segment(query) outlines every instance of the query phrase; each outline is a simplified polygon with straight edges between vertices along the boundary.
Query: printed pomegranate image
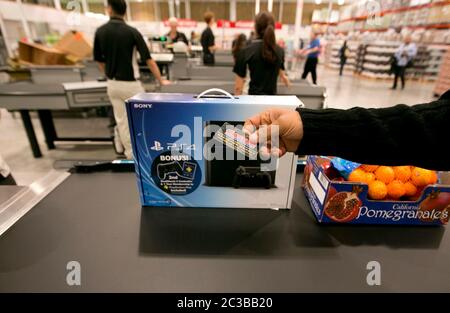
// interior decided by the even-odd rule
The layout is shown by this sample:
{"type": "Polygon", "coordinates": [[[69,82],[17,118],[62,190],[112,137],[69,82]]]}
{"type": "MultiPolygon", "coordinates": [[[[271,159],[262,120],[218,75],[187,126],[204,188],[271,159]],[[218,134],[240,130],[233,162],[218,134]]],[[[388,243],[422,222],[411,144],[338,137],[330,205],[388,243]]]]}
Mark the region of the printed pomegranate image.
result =
{"type": "MultiPolygon", "coordinates": [[[[425,200],[424,199],[420,205],[419,211],[427,212],[426,211],[430,212],[434,210],[437,211],[442,212],[442,214],[446,211],[450,214],[450,192],[441,192],[438,190],[430,193],[425,200]]],[[[446,224],[449,220],[448,216],[440,219],[442,224],[446,224]]],[[[432,222],[433,220],[430,215],[430,218],[423,217],[421,220],[427,222],[432,222]]]]}
{"type": "Polygon", "coordinates": [[[356,218],[359,212],[360,207],[362,203],[358,196],[362,189],[356,185],[352,192],[340,192],[329,198],[326,204],[325,209],[325,213],[328,217],[334,221],[341,223],[348,222],[356,218]]]}
{"type": "Polygon", "coordinates": [[[327,202],[333,197],[337,194],[337,190],[332,186],[330,186],[328,191],[326,201],[324,202],[327,202]]]}

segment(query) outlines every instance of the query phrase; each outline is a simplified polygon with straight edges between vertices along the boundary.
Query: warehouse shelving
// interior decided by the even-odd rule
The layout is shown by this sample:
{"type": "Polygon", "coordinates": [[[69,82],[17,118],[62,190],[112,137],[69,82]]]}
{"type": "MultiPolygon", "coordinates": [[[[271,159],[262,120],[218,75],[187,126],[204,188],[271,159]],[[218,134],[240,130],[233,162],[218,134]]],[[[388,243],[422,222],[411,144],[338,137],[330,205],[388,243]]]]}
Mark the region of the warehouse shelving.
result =
{"type": "Polygon", "coordinates": [[[442,58],[442,63],[440,67],[440,71],[438,76],[434,90],[435,95],[439,96],[440,95],[446,91],[450,89],[450,49],[448,49],[445,54],[442,58]]]}

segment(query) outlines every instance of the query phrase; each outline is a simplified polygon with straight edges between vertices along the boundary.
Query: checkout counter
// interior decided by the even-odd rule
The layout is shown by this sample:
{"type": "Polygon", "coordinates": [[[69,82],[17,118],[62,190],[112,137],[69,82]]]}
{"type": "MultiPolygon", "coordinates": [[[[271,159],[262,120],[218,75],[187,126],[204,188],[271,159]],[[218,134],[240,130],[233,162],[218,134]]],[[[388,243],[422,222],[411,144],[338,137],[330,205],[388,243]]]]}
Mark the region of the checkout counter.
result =
{"type": "MultiPolygon", "coordinates": [[[[111,142],[112,138],[96,137],[83,138],[71,137],[58,137],[51,111],[111,106],[106,91],[106,82],[99,82],[95,80],[101,75],[96,63],[87,61],[84,67],[74,66],[35,66],[31,68],[31,82],[19,82],[8,84],[0,84],[0,107],[20,112],[23,123],[34,157],[38,157],[42,155],[30,116],[30,111],[36,111],[38,115],[45,137],[46,144],[49,149],[55,149],[55,141],[83,142],[81,141],[111,142]]],[[[232,93],[234,92],[234,75],[230,67],[222,66],[211,67],[194,65],[189,63],[186,56],[160,53],[151,55],[159,63],[172,66],[174,70],[167,70],[173,73],[174,77],[180,79],[171,85],[161,87],[160,92],[177,93],[189,93],[198,94],[207,89],[218,87],[232,93]]],[[[295,95],[302,100],[306,107],[316,109],[323,107],[326,95],[324,87],[313,85],[305,81],[293,82],[291,87],[287,88],[281,83],[278,88],[278,95],[295,95]]]]}
{"type": "Polygon", "coordinates": [[[417,292],[450,291],[450,280],[448,275],[450,232],[443,227],[425,227],[318,225],[300,186],[302,174],[297,174],[293,208],[289,210],[181,208],[144,208],[140,206],[134,172],[105,172],[77,173],[57,172],[29,187],[19,187],[15,190],[0,187],[0,242],[0,292],[91,292],[95,291],[108,292],[417,292]],[[73,259],[81,264],[82,286],[69,287],[66,282],[66,264],[73,259]],[[372,260],[381,264],[381,286],[368,286],[366,279],[368,272],[366,266],[372,260]],[[5,221],[5,209],[13,213],[5,221]]]}
{"type": "Polygon", "coordinates": [[[106,93],[106,82],[95,82],[97,81],[85,82],[78,81],[73,83],[44,83],[20,82],[8,84],[0,84],[0,107],[10,110],[19,111],[23,122],[24,126],[34,157],[38,158],[42,156],[33,125],[30,116],[30,111],[36,111],[43,130],[48,149],[55,149],[55,141],[70,141],[77,142],[89,140],[90,141],[111,141],[111,138],[101,138],[91,137],[87,138],[67,137],[63,138],[58,136],[55,127],[52,115],[52,111],[57,110],[69,110],[75,108],[86,108],[102,106],[111,106],[106,93]]]}
{"type": "MultiPolygon", "coordinates": [[[[0,107],[14,111],[19,111],[22,119],[34,158],[42,157],[42,154],[30,116],[30,111],[36,111],[42,127],[48,149],[55,149],[55,141],[82,142],[86,141],[103,142],[112,142],[112,138],[98,137],[61,137],[57,134],[52,115],[52,111],[111,106],[106,90],[106,82],[96,81],[104,75],[99,70],[97,63],[91,60],[86,60],[83,66],[40,66],[34,65],[27,67],[31,75],[30,81],[23,81],[5,84],[0,84],[0,107]]],[[[168,67],[173,61],[173,54],[161,53],[151,55],[159,65],[168,67]]]]}

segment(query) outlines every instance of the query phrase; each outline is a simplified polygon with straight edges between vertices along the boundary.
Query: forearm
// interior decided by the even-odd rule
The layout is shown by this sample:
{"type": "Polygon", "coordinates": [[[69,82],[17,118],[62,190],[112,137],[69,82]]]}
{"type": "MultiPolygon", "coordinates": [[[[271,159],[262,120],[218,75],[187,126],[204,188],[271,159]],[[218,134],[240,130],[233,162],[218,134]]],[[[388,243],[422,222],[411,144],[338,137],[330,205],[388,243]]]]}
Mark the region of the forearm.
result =
{"type": "Polygon", "coordinates": [[[156,63],[153,59],[148,59],[146,63],[150,70],[153,74],[156,80],[161,83],[162,81],[162,79],[160,71],[157,64],[156,63]]]}
{"type": "Polygon", "coordinates": [[[318,47],[314,47],[316,48],[306,49],[304,53],[307,54],[315,53],[315,52],[319,51],[319,48],[318,47]]]}
{"type": "Polygon", "coordinates": [[[286,71],[280,70],[279,73],[280,78],[283,82],[285,85],[289,85],[290,83],[290,82],[285,72],[286,71]]]}
{"type": "Polygon", "coordinates": [[[235,88],[234,95],[242,95],[243,91],[243,88],[245,81],[246,80],[238,76],[236,76],[235,83],[235,88]]]}
{"type": "Polygon", "coordinates": [[[208,48],[211,53],[213,53],[219,48],[215,45],[211,46],[208,47],[208,48]]]}
{"type": "Polygon", "coordinates": [[[103,75],[105,72],[105,63],[101,62],[97,62],[99,69],[103,75]]]}
{"type": "Polygon", "coordinates": [[[446,152],[448,137],[448,121],[450,121],[450,101],[446,99],[426,104],[409,107],[405,105],[382,109],[369,109],[355,108],[347,111],[331,109],[321,110],[299,109],[304,129],[304,136],[299,146],[297,154],[311,154],[332,155],[367,164],[408,165],[416,165],[431,169],[450,170],[450,160],[446,152]]]}

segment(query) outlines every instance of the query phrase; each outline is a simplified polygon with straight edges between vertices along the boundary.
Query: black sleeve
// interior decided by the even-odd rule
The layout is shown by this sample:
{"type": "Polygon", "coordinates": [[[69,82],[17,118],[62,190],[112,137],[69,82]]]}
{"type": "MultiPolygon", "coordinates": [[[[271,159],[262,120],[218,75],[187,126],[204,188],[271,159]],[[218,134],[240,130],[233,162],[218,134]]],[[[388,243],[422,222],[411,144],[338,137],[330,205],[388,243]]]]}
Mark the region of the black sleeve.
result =
{"type": "Polygon", "coordinates": [[[237,54],[235,62],[233,69],[233,72],[237,75],[242,78],[246,78],[247,66],[245,55],[245,50],[242,50],[237,53],[237,54]]]}
{"type": "Polygon", "coordinates": [[[440,99],[430,103],[416,105],[411,107],[404,105],[380,109],[371,109],[355,108],[348,110],[327,109],[323,110],[298,109],[303,123],[304,136],[296,154],[313,154],[337,156],[357,162],[368,164],[401,165],[413,165],[436,170],[450,170],[450,159],[447,152],[450,117],[450,93],[448,92],[440,99]]]}
{"type": "Polygon", "coordinates": [[[151,59],[151,56],[147,45],[143,37],[140,33],[139,31],[135,30],[135,43],[140,56],[140,60],[143,62],[145,62],[150,59],[151,59]]]}
{"type": "Polygon", "coordinates": [[[210,28],[207,34],[207,46],[210,47],[215,45],[215,37],[211,29],[210,28]]]}
{"type": "Polygon", "coordinates": [[[207,30],[204,30],[201,35],[200,42],[201,45],[204,51],[205,50],[207,49],[206,36],[207,38],[206,31],[207,30]]]}
{"type": "Polygon", "coordinates": [[[105,62],[105,58],[104,53],[102,50],[100,42],[100,38],[97,31],[96,31],[94,39],[93,56],[95,61],[103,63],[105,62]]]}
{"type": "Polygon", "coordinates": [[[185,43],[187,45],[189,45],[187,38],[184,33],[180,33],[181,41],[185,43]]]}
{"type": "Polygon", "coordinates": [[[280,49],[281,53],[280,56],[281,54],[281,62],[280,69],[284,71],[285,71],[285,57],[284,50],[282,49],[280,49]]]}

